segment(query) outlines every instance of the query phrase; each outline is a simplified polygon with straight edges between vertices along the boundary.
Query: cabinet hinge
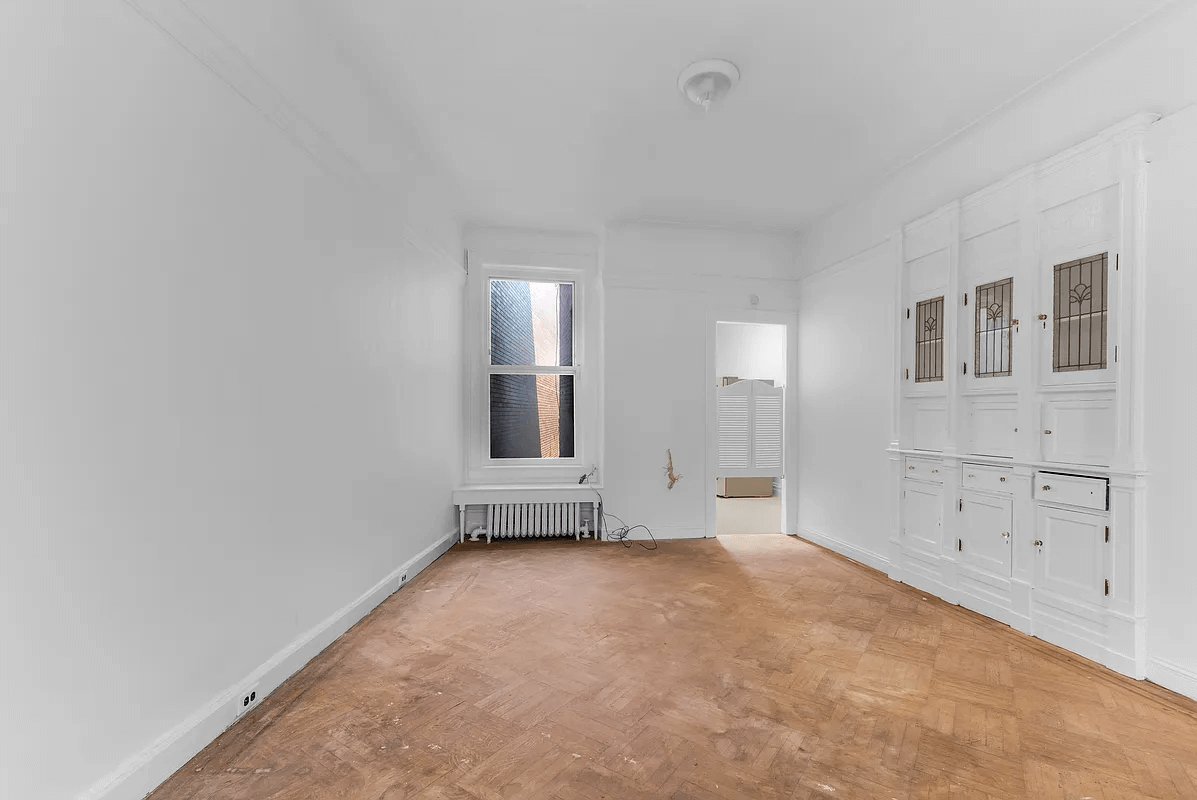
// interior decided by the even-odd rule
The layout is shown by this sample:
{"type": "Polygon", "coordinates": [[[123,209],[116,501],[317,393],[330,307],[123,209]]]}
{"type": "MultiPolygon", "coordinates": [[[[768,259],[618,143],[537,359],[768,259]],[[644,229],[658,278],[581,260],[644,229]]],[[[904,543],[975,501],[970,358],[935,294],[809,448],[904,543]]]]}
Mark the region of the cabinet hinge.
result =
{"type": "Polygon", "coordinates": [[[1105,579],[1104,584],[1104,592],[1105,596],[1109,596],[1110,592],[1110,584],[1109,579],[1105,579]]]}
{"type": "Polygon", "coordinates": [[[1120,254],[1116,254],[1116,270],[1117,272],[1120,268],[1120,254]]]}
{"type": "Polygon", "coordinates": [[[968,292],[964,293],[964,299],[963,303],[965,307],[968,305],[968,292]]]}
{"type": "Polygon", "coordinates": [[[1114,360],[1116,364],[1118,360],[1118,347],[1116,344],[1115,349],[1115,356],[1114,360]]]}
{"type": "Polygon", "coordinates": [[[967,375],[967,362],[963,362],[963,374],[967,375]]]}
{"type": "Polygon", "coordinates": [[[961,498],[958,502],[958,512],[962,512],[962,504],[963,502],[961,498]]]}
{"type": "Polygon", "coordinates": [[[1110,531],[1109,526],[1105,526],[1105,537],[1104,539],[1105,543],[1109,543],[1110,531]]]}
{"type": "Polygon", "coordinates": [[[908,307],[906,310],[906,318],[909,319],[910,319],[910,310],[908,307]]]}
{"type": "Polygon", "coordinates": [[[962,539],[958,539],[958,552],[962,552],[962,539]]]}
{"type": "Polygon", "coordinates": [[[908,380],[909,380],[909,368],[905,369],[905,379],[908,380]]]}

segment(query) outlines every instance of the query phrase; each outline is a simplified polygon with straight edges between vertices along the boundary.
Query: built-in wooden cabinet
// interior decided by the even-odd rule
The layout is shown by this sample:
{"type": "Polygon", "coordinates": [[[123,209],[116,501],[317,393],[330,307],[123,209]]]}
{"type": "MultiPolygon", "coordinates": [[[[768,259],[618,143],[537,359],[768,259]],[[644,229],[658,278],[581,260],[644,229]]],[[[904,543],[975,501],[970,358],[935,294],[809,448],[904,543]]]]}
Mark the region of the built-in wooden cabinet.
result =
{"type": "Polygon", "coordinates": [[[1044,505],[1040,504],[1037,509],[1034,547],[1036,551],[1035,588],[1037,592],[1053,593],[1063,598],[1100,606],[1106,594],[1108,560],[1106,554],[1105,532],[1109,521],[1106,515],[1044,505]]]}
{"type": "Polygon", "coordinates": [[[1144,215],[1142,138],[1155,118],[1142,114],[1084,143],[909,224],[894,236],[898,287],[898,373],[895,377],[897,439],[891,449],[899,501],[898,525],[891,539],[891,575],[1140,678],[1144,671],[1142,561],[1147,479],[1143,451],[1143,365],[1133,355],[1143,351],[1144,215]]]}
{"type": "Polygon", "coordinates": [[[958,527],[958,551],[960,560],[999,576],[1010,577],[1012,562],[1011,540],[1013,524],[1013,498],[966,490],[962,490],[959,504],[960,520],[958,527]]]}
{"type": "Polygon", "coordinates": [[[904,542],[907,547],[921,550],[926,554],[938,554],[942,545],[942,520],[943,486],[909,479],[904,482],[904,542]]]}

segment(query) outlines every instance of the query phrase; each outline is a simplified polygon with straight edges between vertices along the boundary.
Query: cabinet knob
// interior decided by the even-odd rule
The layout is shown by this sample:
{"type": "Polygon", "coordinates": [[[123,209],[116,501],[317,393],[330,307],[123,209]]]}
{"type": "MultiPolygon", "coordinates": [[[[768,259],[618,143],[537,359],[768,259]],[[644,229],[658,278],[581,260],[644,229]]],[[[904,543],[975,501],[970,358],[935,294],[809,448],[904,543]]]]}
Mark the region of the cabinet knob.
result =
{"type": "Polygon", "coordinates": [[[1046,435],[1051,435],[1052,433],[1053,432],[1049,429],[1044,429],[1043,433],[1046,435]]]}
{"type": "Polygon", "coordinates": [[[1004,476],[1002,476],[999,478],[1000,482],[1004,482],[1006,481],[1006,477],[1004,476]]]}
{"type": "Polygon", "coordinates": [[[908,470],[914,470],[915,468],[915,466],[908,466],[908,470]]]}
{"type": "Polygon", "coordinates": [[[938,473],[939,470],[937,469],[932,469],[931,471],[933,474],[938,473]]]}
{"type": "Polygon", "coordinates": [[[1041,490],[1045,491],[1049,491],[1051,489],[1050,485],[1041,485],[1041,490]]]}
{"type": "Polygon", "coordinates": [[[1042,321],[1046,320],[1048,318],[1046,314],[1039,314],[1038,317],[1039,320],[1042,321]]]}
{"type": "Polygon", "coordinates": [[[1009,540],[1010,536],[1010,532],[1008,531],[1004,531],[1000,534],[1004,539],[1009,540]]]}
{"type": "Polygon", "coordinates": [[[1036,539],[1032,544],[1036,547],[1042,547],[1044,542],[1040,539],[1036,539]]]}

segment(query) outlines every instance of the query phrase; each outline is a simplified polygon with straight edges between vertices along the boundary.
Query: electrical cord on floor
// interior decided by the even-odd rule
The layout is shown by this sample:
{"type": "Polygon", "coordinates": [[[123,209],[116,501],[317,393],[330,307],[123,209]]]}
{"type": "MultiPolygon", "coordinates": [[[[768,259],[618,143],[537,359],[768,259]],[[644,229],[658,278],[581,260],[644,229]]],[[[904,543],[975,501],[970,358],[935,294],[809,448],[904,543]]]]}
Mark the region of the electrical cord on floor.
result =
{"type": "Polygon", "coordinates": [[[590,487],[597,494],[599,501],[597,506],[596,535],[603,536],[606,540],[621,542],[625,548],[630,548],[634,542],[647,550],[657,550],[657,543],[650,529],[644,525],[629,526],[614,514],[608,514],[605,510],[604,503],[601,493],[594,487],[590,485],[590,478],[594,470],[580,481],[590,487]],[[648,534],[652,543],[651,547],[646,545],[643,541],[629,538],[631,532],[643,528],[648,534]],[[605,519],[609,516],[616,520],[621,526],[611,531],[605,519]]]}

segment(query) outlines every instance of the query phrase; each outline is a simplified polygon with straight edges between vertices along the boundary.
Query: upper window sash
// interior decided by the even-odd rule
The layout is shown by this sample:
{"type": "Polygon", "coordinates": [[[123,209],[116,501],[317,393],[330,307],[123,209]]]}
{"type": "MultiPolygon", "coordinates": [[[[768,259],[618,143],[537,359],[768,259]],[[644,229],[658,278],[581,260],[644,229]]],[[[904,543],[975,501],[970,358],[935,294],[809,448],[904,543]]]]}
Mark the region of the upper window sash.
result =
{"type": "Polygon", "coordinates": [[[572,368],[575,362],[575,336],[574,283],[570,281],[532,280],[494,275],[487,278],[486,321],[488,363],[490,367],[559,369],[572,368]]]}

